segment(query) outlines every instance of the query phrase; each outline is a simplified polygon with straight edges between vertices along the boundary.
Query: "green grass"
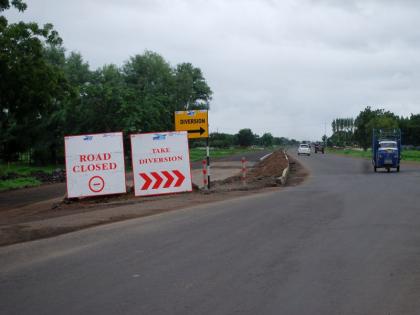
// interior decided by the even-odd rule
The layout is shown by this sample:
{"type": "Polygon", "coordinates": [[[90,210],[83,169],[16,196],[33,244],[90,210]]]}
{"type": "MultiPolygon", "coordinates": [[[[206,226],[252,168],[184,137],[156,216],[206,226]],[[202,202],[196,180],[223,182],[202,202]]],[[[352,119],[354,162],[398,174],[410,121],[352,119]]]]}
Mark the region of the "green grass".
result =
{"type": "Polygon", "coordinates": [[[0,180],[0,191],[5,191],[13,189],[38,186],[42,183],[36,179],[32,177],[20,177],[20,178],[4,180],[0,180]]]}
{"type": "Polygon", "coordinates": [[[17,163],[11,163],[9,164],[0,164],[0,176],[6,175],[8,173],[15,173],[22,176],[30,176],[31,172],[43,171],[43,172],[51,174],[55,169],[63,167],[61,166],[53,165],[47,166],[32,166],[27,164],[17,163]]]}
{"type": "MultiPolygon", "coordinates": [[[[369,149],[366,151],[362,151],[354,149],[334,149],[328,148],[326,152],[330,153],[355,157],[367,158],[371,158],[371,150],[369,149]]],[[[402,150],[402,160],[409,161],[415,161],[420,162],[420,151],[414,150],[402,150]]]]}
{"type": "Polygon", "coordinates": [[[402,160],[411,161],[413,161],[420,162],[420,151],[414,150],[403,150],[402,153],[402,160]]]}
{"type": "MultiPolygon", "coordinates": [[[[210,158],[218,158],[223,157],[249,152],[259,151],[262,149],[256,148],[230,148],[222,149],[214,148],[210,148],[210,158]]],[[[205,147],[203,148],[194,148],[190,149],[190,160],[194,162],[195,161],[200,161],[206,158],[206,149],[205,147]]]]}
{"type": "Polygon", "coordinates": [[[367,151],[352,149],[337,149],[327,148],[326,152],[329,153],[343,155],[355,157],[367,158],[371,158],[371,151],[369,148],[367,151]]]}
{"type": "Polygon", "coordinates": [[[0,191],[4,191],[21,188],[38,186],[42,183],[40,181],[30,175],[33,172],[37,172],[41,171],[50,174],[57,168],[61,167],[55,165],[47,166],[32,166],[27,164],[21,163],[11,163],[9,164],[0,164],[0,176],[5,176],[10,173],[18,174],[20,177],[12,179],[0,180],[0,191]]]}

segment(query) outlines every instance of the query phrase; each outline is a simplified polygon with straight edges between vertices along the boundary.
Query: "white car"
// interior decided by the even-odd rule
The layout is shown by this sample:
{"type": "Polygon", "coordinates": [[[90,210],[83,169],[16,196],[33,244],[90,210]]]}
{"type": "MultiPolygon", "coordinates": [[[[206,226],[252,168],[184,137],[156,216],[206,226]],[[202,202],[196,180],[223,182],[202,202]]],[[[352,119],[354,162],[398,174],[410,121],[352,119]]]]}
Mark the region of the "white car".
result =
{"type": "Polygon", "coordinates": [[[311,149],[309,145],[307,144],[300,144],[298,150],[298,155],[306,155],[310,156],[311,152],[311,149]]]}

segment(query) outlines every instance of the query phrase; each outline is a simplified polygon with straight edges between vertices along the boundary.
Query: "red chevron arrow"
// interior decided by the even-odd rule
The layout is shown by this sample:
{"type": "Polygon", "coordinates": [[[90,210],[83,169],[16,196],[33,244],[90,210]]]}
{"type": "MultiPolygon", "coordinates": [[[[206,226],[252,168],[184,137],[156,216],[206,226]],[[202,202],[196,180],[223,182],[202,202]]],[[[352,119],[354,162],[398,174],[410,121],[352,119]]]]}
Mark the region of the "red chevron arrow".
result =
{"type": "Polygon", "coordinates": [[[174,181],[174,177],[167,171],[162,171],[162,173],[167,179],[167,180],[164,186],[162,187],[165,188],[169,188],[173,181],[174,181]]]}
{"type": "Polygon", "coordinates": [[[147,190],[152,182],[152,179],[145,173],[139,173],[139,174],[145,181],[144,185],[142,186],[141,190],[147,190]]]}
{"type": "Polygon", "coordinates": [[[163,180],[163,178],[156,172],[151,172],[151,174],[156,180],[155,184],[153,185],[152,189],[158,189],[161,184],[163,180]]]}
{"type": "Polygon", "coordinates": [[[174,187],[178,187],[182,184],[185,179],[185,177],[182,173],[177,170],[173,170],[173,172],[178,178],[177,182],[175,183],[174,187]]]}

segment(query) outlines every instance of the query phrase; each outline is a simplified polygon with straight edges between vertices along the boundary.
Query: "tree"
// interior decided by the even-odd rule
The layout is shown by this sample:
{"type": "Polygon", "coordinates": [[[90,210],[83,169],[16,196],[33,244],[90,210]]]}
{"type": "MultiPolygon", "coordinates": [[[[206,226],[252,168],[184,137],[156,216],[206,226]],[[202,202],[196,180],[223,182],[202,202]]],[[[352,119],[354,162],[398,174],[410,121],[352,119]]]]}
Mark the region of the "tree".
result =
{"type": "Polygon", "coordinates": [[[379,112],[378,110],[373,111],[369,105],[364,110],[359,113],[355,120],[355,126],[356,128],[354,136],[359,145],[365,150],[371,145],[371,133],[372,131],[368,125],[371,120],[378,116],[379,112]]]}
{"type": "MultiPolygon", "coordinates": [[[[1,12],[10,8],[11,5],[17,9],[22,12],[26,10],[27,6],[22,0],[11,0],[13,1],[7,0],[0,0],[0,12],[1,12]]],[[[6,20],[6,24],[7,22],[7,21],[2,15],[0,18],[6,20]]]]}
{"type": "Polygon", "coordinates": [[[175,92],[175,102],[177,105],[177,109],[209,109],[209,103],[211,99],[212,92],[205,80],[200,69],[195,67],[190,63],[180,63],[175,70],[175,81],[176,85],[175,92]]]}
{"type": "Polygon", "coordinates": [[[271,133],[264,133],[261,138],[260,140],[262,145],[265,147],[271,147],[273,145],[274,139],[274,138],[271,133]]]}
{"type": "Polygon", "coordinates": [[[223,133],[212,133],[211,132],[209,141],[210,141],[212,147],[225,148],[226,148],[230,147],[234,145],[234,135],[223,133]]]}
{"type": "MultiPolygon", "coordinates": [[[[65,92],[64,79],[54,66],[48,62],[44,53],[44,44],[60,46],[62,41],[58,34],[53,28],[52,24],[46,24],[41,28],[35,23],[26,23],[22,22],[9,24],[5,16],[0,16],[0,126],[1,130],[0,139],[0,156],[7,160],[16,159],[16,153],[26,151],[43,138],[45,130],[43,128],[47,125],[51,114],[60,103],[60,99],[65,92]]],[[[26,4],[18,0],[9,1],[4,0],[0,1],[0,12],[13,6],[20,11],[26,10],[26,4]]]]}
{"type": "MultiPolygon", "coordinates": [[[[63,135],[121,130],[127,132],[173,130],[173,115],[176,110],[203,108],[209,108],[212,92],[206,82],[200,69],[189,63],[181,63],[174,68],[159,54],[149,51],[133,56],[120,68],[114,65],[107,65],[94,71],[90,70],[89,65],[79,53],[73,52],[67,55],[60,38],[50,23],[41,27],[34,23],[21,22],[9,25],[7,19],[0,15],[0,158],[9,161],[16,160],[21,153],[34,153],[31,160],[44,163],[63,161],[63,135]]],[[[0,0],[0,12],[13,7],[21,11],[26,10],[26,4],[20,0],[0,0]]],[[[222,145],[232,144],[235,136],[223,137],[222,145]]]]}
{"type": "Polygon", "coordinates": [[[411,114],[411,116],[406,118],[403,117],[399,118],[399,125],[401,129],[402,133],[402,140],[404,144],[409,145],[419,146],[420,144],[420,114],[411,114]]]}
{"type": "Polygon", "coordinates": [[[176,108],[173,103],[173,94],[175,83],[172,69],[162,56],[153,52],[147,51],[142,55],[136,55],[129,60],[123,67],[123,75],[128,88],[127,101],[124,110],[129,113],[124,122],[125,131],[162,131],[172,129],[173,121],[173,113],[176,108]]]}
{"type": "Polygon", "coordinates": [[[359,145],[365,150],[371,145],[372,130],[375,128],[398,128],[398,117],[391,112],[382,109],[372,110],[369,106],[359,113],[359,114],[355,120],[355,126],[356,128],[354,136],[359,145]]]}
{"type": "Polygon", "coordinates": [[[367,125],[367,129],[369,130],[378,129],[393,129],[398,128],[398,123],[397,119],[393,117],[388,115],[381,114],[371,119],[367,125]]]}
{"type": "Polygon", "coordinates": [[[92,73],[92,78],[89,84],[84,88],[85,94],[83,97],[83,110],[85,114],[83,118],[85,128],[89,127],[89,132],[111,132],[120,131],[125,129],[124,121],[126,117],[130,116],[130,113],[125,110],[127,92],[123,76],[117,66],[113,65],[106,65],[92,73]],[[98,113],[100,113],[100,119],[98,119],[98,113]]]}
{"type": "Polygon", "coordinates": [[[238,145],[245,147],[247,147],[253,145],[255,139],[255,135],[252,133],[251,129],[245,128],[247,129],[242,129],[238,131],[237,137],[238,145]]]}

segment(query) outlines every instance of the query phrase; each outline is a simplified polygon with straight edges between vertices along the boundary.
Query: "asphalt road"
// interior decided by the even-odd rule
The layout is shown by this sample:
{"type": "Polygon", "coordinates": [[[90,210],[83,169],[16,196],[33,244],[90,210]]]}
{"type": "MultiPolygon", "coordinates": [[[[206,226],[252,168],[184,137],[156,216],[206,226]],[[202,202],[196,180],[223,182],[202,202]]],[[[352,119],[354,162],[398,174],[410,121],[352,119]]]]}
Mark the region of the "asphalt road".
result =
{"type": "Polygon", "coordinates": [[[207,205],[193,205],[188,209],[107,225],[49,239],[0,248],[0,314],[284,314],[288,315],[323,314],[420,314],[420,204],[418,200],[420,189],[420,167],[405,164],[400,173],[373,173],[368,161],[327,155],[314,155],[310,157],[299,157],[313,173],[304,185],[207,205]]]}

